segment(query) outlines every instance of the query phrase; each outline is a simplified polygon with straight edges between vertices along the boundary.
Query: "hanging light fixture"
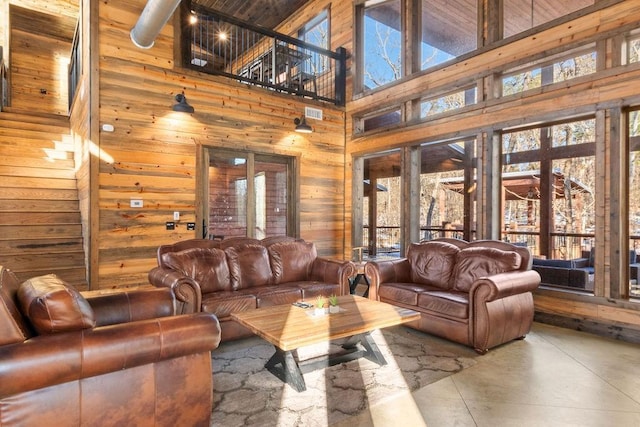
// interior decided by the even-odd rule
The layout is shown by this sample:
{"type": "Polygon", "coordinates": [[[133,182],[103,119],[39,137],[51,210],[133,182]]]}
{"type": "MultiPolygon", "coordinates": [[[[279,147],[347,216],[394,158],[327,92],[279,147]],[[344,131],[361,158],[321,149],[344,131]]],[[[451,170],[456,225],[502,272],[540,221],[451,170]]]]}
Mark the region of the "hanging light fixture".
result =
{"type": "Polygon", "coordinates": [[[194,113],[194,107],[188,104],[188,103],[183,91],[183,93],[182,93],[175,95],[176,104],[173,105],[172,110],[177,112],[194,113]]]}
{"type": "Polygon", "coordinates": [[[307,124],[304,116],[300,117],[302,118],[295,118],[294,121],[295,126],[296,124],[295,130],[296,132],[303,133],[312,133],[313,131],[312,127],[307,124]]]}

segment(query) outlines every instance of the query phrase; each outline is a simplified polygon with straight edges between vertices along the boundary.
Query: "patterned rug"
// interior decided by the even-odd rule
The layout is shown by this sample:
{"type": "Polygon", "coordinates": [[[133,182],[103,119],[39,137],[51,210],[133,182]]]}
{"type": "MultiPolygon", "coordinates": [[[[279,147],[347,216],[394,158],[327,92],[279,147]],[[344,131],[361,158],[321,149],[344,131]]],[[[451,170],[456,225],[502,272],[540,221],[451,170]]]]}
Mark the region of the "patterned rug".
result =
{"type": "MultiPolygon", "coordinates": [[[[263,367],[274,352],[274,347],[258,337],[223,344],[213,352],[214,407],[211,426],[220,427],[253,426],[297,426],[314,427],[327,426],[359,413],[378,403],[402,393],[418,389],[475,364],[476,353],[472,349],[458,345],[403,327],[392,327],[372,334],[388,365],[382,366],[363,358],[303,374],[308,389],[298,393],[263,367]]],[[[298,359],[303,360],[327,353],[327,345],[299,348],[298,359]]],[[[340,347],[339,342],[330,344],[329,352],[337,351],[340,347]]]]}

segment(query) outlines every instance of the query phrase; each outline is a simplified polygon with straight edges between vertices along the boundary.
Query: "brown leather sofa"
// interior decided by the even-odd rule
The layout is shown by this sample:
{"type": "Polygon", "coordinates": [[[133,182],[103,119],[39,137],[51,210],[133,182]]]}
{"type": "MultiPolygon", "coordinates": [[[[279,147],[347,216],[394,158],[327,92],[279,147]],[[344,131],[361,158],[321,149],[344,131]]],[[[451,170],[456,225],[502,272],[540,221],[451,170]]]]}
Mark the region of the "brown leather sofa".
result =
{"type": "Polygon", "coordinates": [[[21,284],[12,272],[0,265],[0,426],[162,426],[209,426],[212,407],[212,380],[210,352],[218,346],[220,338],[219,324],[215,316],[205,313],[174,316],[174,297],[169,289],[140,290],[86,297],[53,275],[32,278],[21,284]]]}
{"type": "Polygon", "coordinates": [[[540,274],[531,270],[532,262],[529,249],[498,241],[483,240],[471,242],[456,239],[444,238],[409,245],[406,258],[366,263],[364,268],[370,282],[369,298],[419,311],[422,317],[408,326],[472,347],[481,354],[493,347],[524,336],[528,333],[533,322],[534,308],[532,293],[540,284],[540,274]]]}
{"type": "Polygon", "coordinates": [[[173,289],[181,303],[183,312],[202,311],[215,314],[220,321],[223,341],[236,339],[253,335],[250,331],[231,319],[230,313],[281,304],[290,304],[297,301],[313,301],[317,296],[344,295],[349,293],[349,278],[355,275],[356,269],[352,261],[339,261],[318,257],[314,243],[285,236],[273,236],[260,240],[248,238],[230,238],[222,240],[192,239],[158,247],[158,266],[149,272],[149,282],[155,286],[173,289]]]}

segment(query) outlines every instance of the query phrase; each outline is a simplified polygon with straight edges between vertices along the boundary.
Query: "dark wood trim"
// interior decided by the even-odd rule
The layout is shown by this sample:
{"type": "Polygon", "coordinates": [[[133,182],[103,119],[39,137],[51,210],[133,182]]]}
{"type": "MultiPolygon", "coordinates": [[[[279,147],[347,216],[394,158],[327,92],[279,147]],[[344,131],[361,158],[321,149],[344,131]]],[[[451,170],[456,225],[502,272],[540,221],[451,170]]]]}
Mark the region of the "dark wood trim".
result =
{"type": "MultiPolygon", "coordinates": [[[[88,33],[90,39],[89,46],[85,45],[83,49],[88,49],[90,57],[89,96],[89,129],[90,134],[89,141],[100,148],[100,83],[99,26],[100,18],[99,14],[100,2],[83,2],[83,6],[89,3],[89,26],[88,33]]],[[[100,157],[90,154],[89,159],[89,237],[88,253],[86,256],[88,263],[87,267],[88,285],[89,290],[97,290],[100,286],[99,261],[100,223],[100,157]]],[[[84,34],[88,32],[83,30],[84,34]]]]}

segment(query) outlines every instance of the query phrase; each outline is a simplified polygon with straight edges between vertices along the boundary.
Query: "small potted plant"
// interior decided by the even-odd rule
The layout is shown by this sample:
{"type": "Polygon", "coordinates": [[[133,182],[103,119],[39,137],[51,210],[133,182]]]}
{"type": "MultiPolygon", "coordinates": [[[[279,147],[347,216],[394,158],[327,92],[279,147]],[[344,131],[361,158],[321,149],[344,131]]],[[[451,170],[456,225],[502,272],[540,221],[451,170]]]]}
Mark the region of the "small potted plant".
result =
{"type": "Polygon", "coordinates": [[[338,301],[338,297],[334,294],[328,298],[329,304],[329,313],[337,313],[341,310],[339,310],[338,301]]]}
{"type": "Polygon", "coordinates": [[[314,315],[318,316],[326,314],[325,313],[325,307],[324,309],[325,302],[325,298],[319,295],[316,299],[314,315]]]}

